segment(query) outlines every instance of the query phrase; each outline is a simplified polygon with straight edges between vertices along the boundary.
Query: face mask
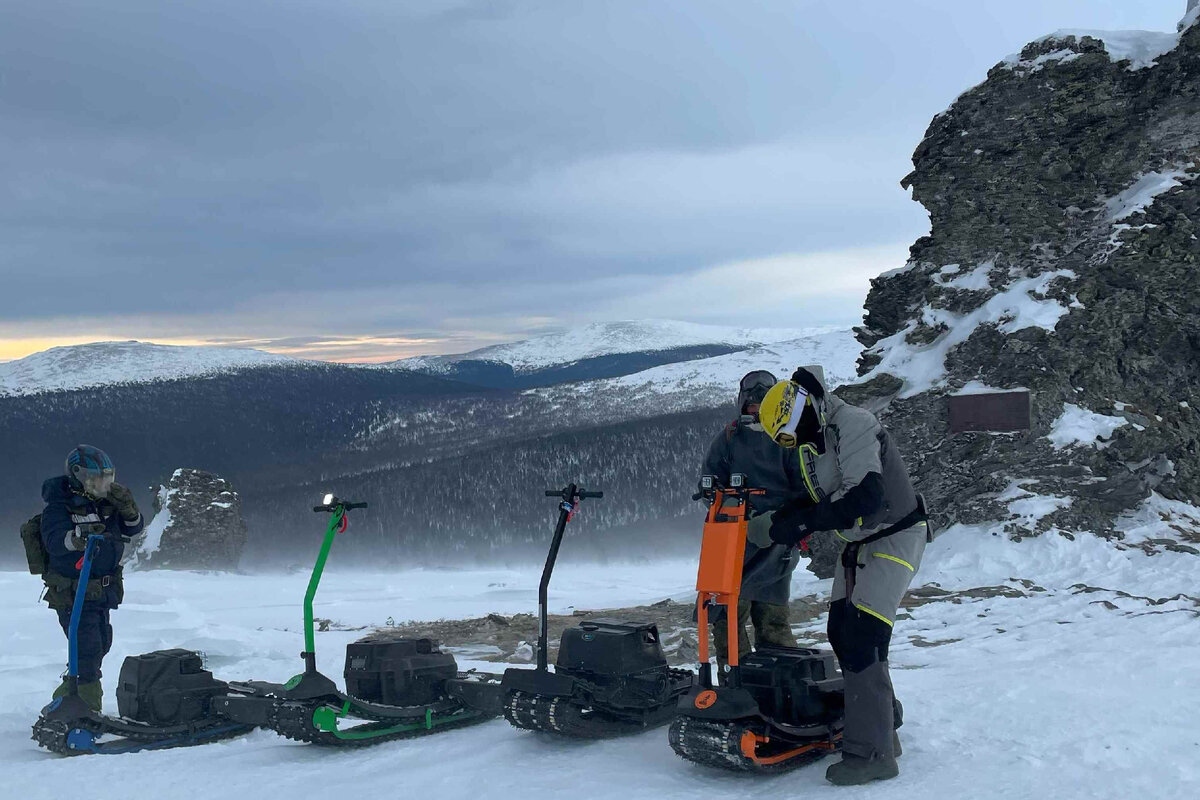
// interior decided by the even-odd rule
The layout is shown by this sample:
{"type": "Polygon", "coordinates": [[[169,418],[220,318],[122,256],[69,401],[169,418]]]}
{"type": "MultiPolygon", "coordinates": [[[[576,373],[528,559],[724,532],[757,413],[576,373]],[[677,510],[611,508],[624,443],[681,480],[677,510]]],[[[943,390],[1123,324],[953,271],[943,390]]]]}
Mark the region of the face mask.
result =
{"type": "Polygon", "coordinates": [[[84,494],[93,499],[101,499],[107,496],[115,479],[115,472],[106,470],[99,475],[92,474],[87,476],[82,482],[83,486],[84,494]]]}

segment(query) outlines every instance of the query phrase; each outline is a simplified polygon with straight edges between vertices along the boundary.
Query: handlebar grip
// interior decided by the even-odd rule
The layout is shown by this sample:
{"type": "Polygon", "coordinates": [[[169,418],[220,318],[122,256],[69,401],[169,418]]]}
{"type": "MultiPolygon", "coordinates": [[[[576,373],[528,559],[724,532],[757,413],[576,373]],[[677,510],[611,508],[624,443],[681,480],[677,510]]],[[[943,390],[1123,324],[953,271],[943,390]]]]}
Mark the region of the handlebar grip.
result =
{"type": "Polygon", "coordinates": [[[357,509],[361,508],[364,509],[368,507],[368,503],[364,502],[348,502],[343,505],[346,510],[357,509]]]}
{"type": "Polygon", "coordinates": [[[583,498],[603,498],[604,494],[603,491],[581,491],[578,496],[582,499],[583,498]]]}
{"type": "Polygon", "coordinates": [[[313,506],[312,510],[315,512],[321,512],[330,510],[329,507],[323,505],[313,506]]]}
{"type": "Polygon", "coordinates": [[[563,493],[562,490],[545,490],[545,496],[550,497],[561,497],[563,493]]]}

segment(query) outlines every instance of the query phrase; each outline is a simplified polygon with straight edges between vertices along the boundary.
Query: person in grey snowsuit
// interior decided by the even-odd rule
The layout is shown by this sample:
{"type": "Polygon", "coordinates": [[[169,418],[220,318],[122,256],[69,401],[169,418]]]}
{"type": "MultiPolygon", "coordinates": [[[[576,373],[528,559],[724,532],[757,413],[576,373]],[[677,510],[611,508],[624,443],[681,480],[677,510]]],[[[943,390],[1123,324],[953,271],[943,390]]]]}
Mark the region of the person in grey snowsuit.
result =
{"type": "Polygon", "coordinates": [[[825,777],[836,784],[849,786],[898,775],[895,700],[888,665],[888,649],[899,604],[920,565],[928,535],[928,521],[898,450],[886,430],[872,412],[847,404],[826,391],[819,368],[799,368],[789,381],[775,385],[764,399],[760,413],[766,432],[779,444],[797,456],[812,502],[792,502],[775,512],[769,537],[778,544],[793,545],[814,534],[833,536],[842,542],[841,567],[835,575],[827,632],[844,674],[846,710],[842,761],[830,766],[825,777]]]}
{"type": "MultiPolygon", "coordinates": [[[[772,373],[760,370],[748,373],[741,379],[736,403],[738,416],[714,438],[702,463],[701,474],[715,477],[719,485],[728,486],[731,474],[744,473],[748,486],[766,490],[765,494],[751,497],[752,526],[765,532],[769,528],[771,515],[802,487],[795,458],[777,446],[764,432],[758,418],[759,405],[766,393],[777,381],[772,373]]],[[[747,543],[744,556],[743,577],[738,608],[739,653],[750,652],[750,642],[745,627],[752,622],[755,644],[797,647],[788,618],[791,576],[798,562],[794,548],[756,539],[760,544],[747,543]]],[[[714,647],[722,673],[728,658],[728,631],[722,607],[712,618],[714,647]]]]}

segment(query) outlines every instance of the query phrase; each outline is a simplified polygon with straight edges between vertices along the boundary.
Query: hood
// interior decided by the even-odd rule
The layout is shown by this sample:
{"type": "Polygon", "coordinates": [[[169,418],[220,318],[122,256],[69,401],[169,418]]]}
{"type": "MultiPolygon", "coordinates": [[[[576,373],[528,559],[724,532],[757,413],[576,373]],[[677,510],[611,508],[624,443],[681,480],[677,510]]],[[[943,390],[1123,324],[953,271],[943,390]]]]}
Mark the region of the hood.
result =
{"type": "Polygon", "coordinates": [[[826,382],[823,368],[819,365],[806,365],[798,368],[792,376],[792,380],[800,385],[810,396],[813,407],[817,413],[819,429],[823,432],[827,426],[829,414],[835,404],[842,402],[830,394],[826,382]]]}
{"type": "Polygon", "coordinates": [[[65,475],[45,479],[42,486],[42,497],[44,502],[49,503],[64,502],[75,505],[78,496],[71,490],[69,480],[65,475]]]}

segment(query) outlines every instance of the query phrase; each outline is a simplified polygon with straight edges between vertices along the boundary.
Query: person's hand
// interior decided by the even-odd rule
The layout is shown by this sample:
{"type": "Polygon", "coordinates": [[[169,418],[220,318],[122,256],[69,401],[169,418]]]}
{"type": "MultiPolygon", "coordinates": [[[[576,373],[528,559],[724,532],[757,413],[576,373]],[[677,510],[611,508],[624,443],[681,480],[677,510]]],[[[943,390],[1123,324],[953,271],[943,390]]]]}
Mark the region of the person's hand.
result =
{"type": "Polygon", "coordinates": [[[774,512],[766,512],[751,517],[748,522],[747,542],[759,548],[766,548],[772,546],[773,542],[770,533],[774,512]]]}
{"type": "Polygon", "coordinates": [[[109,490],[107,498],[120,514],[123,520],[131,523],[137,521],[140,516],[140,511],[129,489],[122,485],[114,482],[109,490]]]}
{"type": "Polygon", "coordinates": [[[68,551],[83,552],[86,548],[89,535],[105,535],[107,526],[100,522],[80,523],[67,532],[64,543],[68,551]]]}
{"type": "Polygon", "coordinates": [[[802,505],[790,503],[777,510],[773,515],[769,532],[770,538],[773,542],[791,547],[797,545],[810,534],[804,523],[805,515],[802,505]]]}
{"type": "Polygon", "coordinates": [[[824,388],[816,376],[805,367],[800,367],[795,370],[790,379],[794,383],[798,384],[811,395],[818,399],[823,397],[825,393],[824,388]]]}

